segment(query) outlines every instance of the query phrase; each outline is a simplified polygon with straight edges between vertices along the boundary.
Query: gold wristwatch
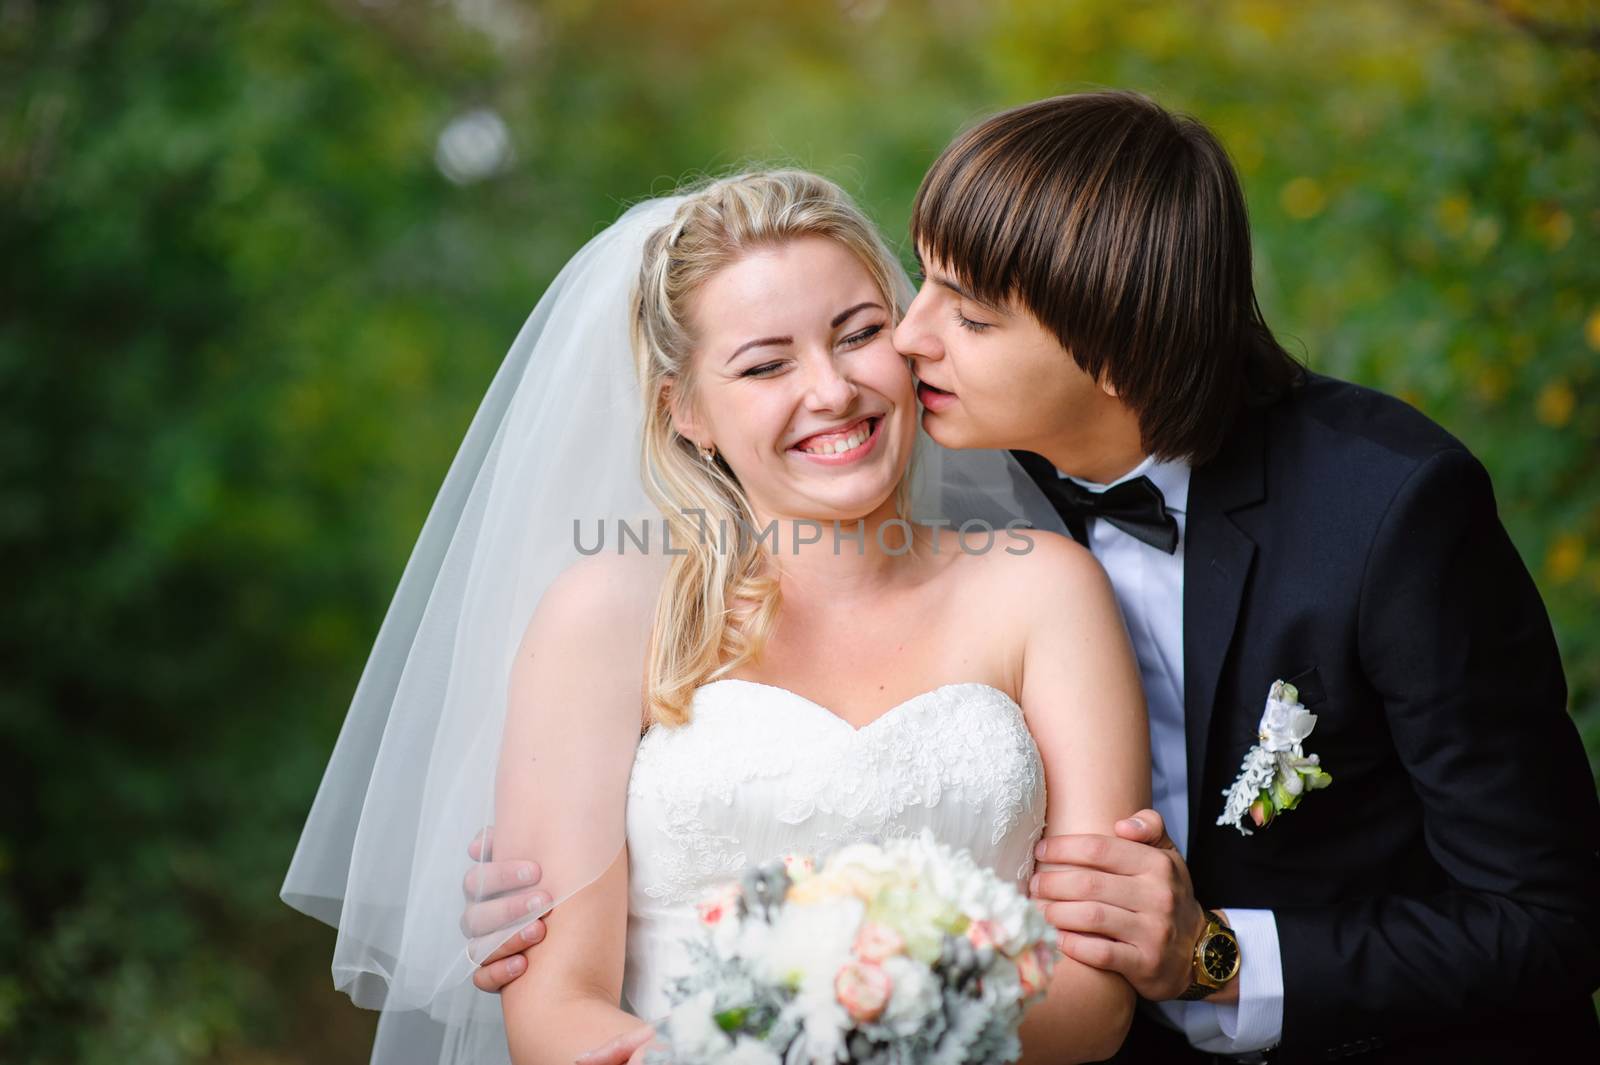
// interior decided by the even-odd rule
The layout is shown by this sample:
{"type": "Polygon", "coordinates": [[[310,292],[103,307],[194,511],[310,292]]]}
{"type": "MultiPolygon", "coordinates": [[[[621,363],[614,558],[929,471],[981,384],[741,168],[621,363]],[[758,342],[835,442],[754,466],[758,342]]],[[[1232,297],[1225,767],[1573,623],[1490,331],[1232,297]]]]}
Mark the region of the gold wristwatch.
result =
{"type": "Polygon", "coordinates": [[[1208,923],[1194,947],[1192,966],[1192,984],[1178,999],[1186,1001],[1198,1000],[1210,996],[1237,976],[1242,961],[1237,939],[1232,929],[1225,925],[1215,911],[1205,910],[1208,923]]]}

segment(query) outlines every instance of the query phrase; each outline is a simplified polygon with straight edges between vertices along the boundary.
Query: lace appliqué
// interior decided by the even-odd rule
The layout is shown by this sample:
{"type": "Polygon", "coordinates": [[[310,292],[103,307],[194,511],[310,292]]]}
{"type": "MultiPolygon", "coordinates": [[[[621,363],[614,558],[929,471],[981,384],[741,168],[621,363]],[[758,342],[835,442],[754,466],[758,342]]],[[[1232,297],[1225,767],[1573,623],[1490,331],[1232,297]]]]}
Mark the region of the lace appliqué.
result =
{"type": "Polygon", "coordinates": [[[794,692],[749,682],[729,681],[708,685],[697,694],[692,722],[678,729],[651,728],[640,744],[629,782],[630,892],[666,905],[690,902],[712,883],[737,875],[746,865],[784,853],[820,853],[854,841],[909,835],[929,826],[943,841],[972,850],[975,858],[999,869],[1014,865],[1019,883],[1032,872],[1032,848],[1044,829],[1044,769],[1020,708],[1006,694],[982,684],[952,684],[909,699],[860,730],[794,692]]]}

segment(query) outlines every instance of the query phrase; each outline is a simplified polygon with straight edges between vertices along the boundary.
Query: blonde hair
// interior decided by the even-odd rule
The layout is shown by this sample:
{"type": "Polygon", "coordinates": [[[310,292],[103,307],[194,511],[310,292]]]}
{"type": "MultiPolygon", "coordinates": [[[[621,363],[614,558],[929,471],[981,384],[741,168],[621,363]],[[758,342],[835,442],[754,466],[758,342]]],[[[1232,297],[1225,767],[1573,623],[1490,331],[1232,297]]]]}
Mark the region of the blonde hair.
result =
{"type": "MultiPolygon", "coordinates": [[[[861,260],[896,318],[904,295],[894,259],[874,227],[837,185],[819,176],[799,170],[773,170],[719,179],[689,194],[670,223],[648,237],[633,305],[633,346],[645,408],[642,463],[646,489],[662,511],[675,546],[688,552],[673,558],[659,598],[648,650],[644,692],[649,718],[670,727],[688,723],[693,693],[698,687],[758,658],[775,624],[780,604],[778,579],[758,540],[740,533],[755,528],[756,518],[742,487],[720,457],[706,462],[695,445],[673,429],[669,393],[679,402],[691,402],[690,361],[694,342],[687,320],[692,297],[713,275],[755,250],[815,235],[835,240],[861,260]]],[[[897,508],[905,516],[909,495],[907,476],[896,493],[897,508]]]]}

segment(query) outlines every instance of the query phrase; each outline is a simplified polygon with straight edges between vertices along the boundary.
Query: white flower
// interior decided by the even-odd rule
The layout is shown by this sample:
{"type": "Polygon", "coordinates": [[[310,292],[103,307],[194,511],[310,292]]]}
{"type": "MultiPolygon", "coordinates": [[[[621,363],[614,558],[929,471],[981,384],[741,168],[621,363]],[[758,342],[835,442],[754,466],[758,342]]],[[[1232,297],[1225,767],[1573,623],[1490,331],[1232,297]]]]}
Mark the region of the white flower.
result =
{"type": "Polygon", "coordinates": [[[927,966],[901,956],[885,959],[882,966],[893,982],[893,992],[880,1021],[898,1037],[905,1038],[914,1034],[926,1024],[929,1017],[941,1008],[942,996],[939,984],[927,966]]]}
{"type": "Polygon", "coordinates": [[[890,852],[871,844],[857,843],[842,848],[832,853],[823,865],[821,872],[839,878],[847,883],[858,883],[875,889],[879,885],[897,880],[903,873],[901,866],[890,852]]]}
{"type": "Polygon", "coordinates": [[[803,989],[784,1011],[797,1017],[803,1026],[804,1060],[809,1065],[829,1065],[846,1059],[845,1035],[851,1024],[848,1014],[835,998],[830,985],[803,989]]]}
{"type": "Polygon", "coordinates": [[[790,987],[820,987],[831,999],[833,978],[841,961],[848,957],[860,927],[865,908],[861,900],[851,897],[841,897],[801,906],[787,905],[779,912],[763,951],[751,953],[768,978],[790,987]]]}
{"type": "Polygon", "coordinates": [[[759,1041],[742,1035],[738,1040],[733,1049],[720,1058],[719,1065],[781,1065],[781,1059],[771,1048],[759,1041]]]}
{"type": "Polygon", "coordinates": [[[1275,753],[1294,751],[1298,755],[1300,745],[1312,733],[1318,717],[1306,710],[1298,701],[1298,692],[1293,686],[1277,680],[1273,685],[1258,727],[1258,738],[1263,749],[1275,753]]]}
{"type": "Polygon", "coordinates": [[[773,935],[773,926],[758,918],[748,918],[742,921],[725,922],[712,929],[713,945],[721,957],[728,958],[757,959],[764,954],[773,935]]]}
{"type": "Polygon", "coordinates": [[[1039,910],[1029,899],[1006,884],[999,884],[1001,897],[994,908],[994,919],[1000,931],[997,944],[1000,950],[1010,955],[1019,953],[1044,936],[1046,931],[1046,922],[1039,910]]]}
{"type": "Polygon", "coordinates": [[[710,1060],[729,1050],[732,1045],[730,1038],[717,1024],[712,1015],[715,1008],[715,993],[708,990],[695,995],[674,1007],[669,1016],[668,1024],[674,1056],[681,1060],[695,1061],[710,1060]]]}
{"type": "Polygon", "coordinates": [[[1305,792],[1327,787],[1333,779],[1320,769],[1320,760],[1316,754],[1305,755],[1301,746],[1314,730],[1318,717],[1301,706],[1296,688],[1280,680],[1273,682],[1258,728],[1258,742],[1245,755],[1238,775],[1225,793],[1225,807],[1216,824],[1233,826],[1243,835],[1253,834],[1244,824],[1247,815],[1255,825],[1265,827],[1280,813],[1295,808],[1305,792]]]}
{"type": "Polygon", "coordinates": [[[992,1009],[1001,1008],[1016,1004],[1023,996],[1021,981],[1016,964],[1002,955],[998,955],[984,973],[982,980],[982,1001],[992,1009]]]}
{"type": "Polygon", "coordinates": [[[960,909],[951,901],[931,891],[902,888],[894,888],[881,892],[868,912],[871,919],[895,929],[903,938],[905,954],[928,965],[939,959],[944,934],[958,932],[964,928],[965,922],[960,909]]]}
{"type": "Polygon", "coordinates": [[[972,864],[960,881],[956,900],[959,910],[974,922],[987,922],[994,927],[988,930],[998,950],[1009,955],[1017,954],[1046,933],[1046,923],[1036,907],[1013,884],[1002,881],[988,870],[972,864]]]}

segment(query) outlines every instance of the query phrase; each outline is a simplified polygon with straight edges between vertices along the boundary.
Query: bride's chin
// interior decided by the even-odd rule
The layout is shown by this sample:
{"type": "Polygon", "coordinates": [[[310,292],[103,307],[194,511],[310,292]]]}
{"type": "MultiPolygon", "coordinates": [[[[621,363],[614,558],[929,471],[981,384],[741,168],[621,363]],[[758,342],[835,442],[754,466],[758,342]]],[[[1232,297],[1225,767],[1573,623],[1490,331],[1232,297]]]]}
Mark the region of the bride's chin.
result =
{"type": "MultiPolygon", "coordinates": [[[[869,469],[852,470],[847,477],[824,477],[820,482],[804,477],[786,485],[788,495],[794,504],[777,510],[796,515],[790,520],[814,522],[827,526],[835,522],[850,524],[870,518],[892,503],[904,474],[905,463],[896,461],[869,469]],[[863,481],[872,473],[882,474],[891,468],[897,476],[881,480],[877,477],[872,478],[875,483],[851,485],[858,473],[863,481]]],[[[773,512],[759,507],[758,512],[773,512]]]]}
{"type": "Polygon", "coordinates": [[[825,524],[836,522],[845,525],[852,525],[857,522],[864,521],[881,512],[892,503],[895,493],[892,486],[889,491],[880,495],[876,494],[867,499],[841,500],[832,509],[833,513],[829,517],[813,519],[825,524]]]}

